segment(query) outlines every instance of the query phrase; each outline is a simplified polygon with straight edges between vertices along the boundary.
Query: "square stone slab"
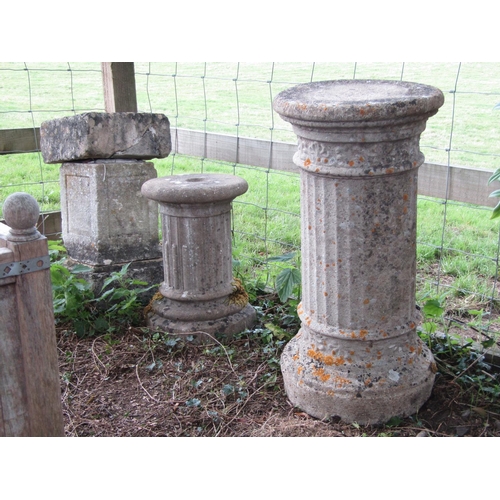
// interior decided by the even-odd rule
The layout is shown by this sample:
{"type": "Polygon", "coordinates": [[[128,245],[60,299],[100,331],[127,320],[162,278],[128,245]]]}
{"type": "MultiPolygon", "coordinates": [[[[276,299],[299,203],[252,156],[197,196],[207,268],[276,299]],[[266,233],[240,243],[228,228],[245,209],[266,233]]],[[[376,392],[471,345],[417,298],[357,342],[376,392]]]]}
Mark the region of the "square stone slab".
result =
{"type": "Polygon", "coordinates": [[[115,159],[133,159],[142,160],[167,157],[171,151],[171,143],[170,126],[168,118],[162,114],[140,113],[104,113],[90,112],[78,115],[50,120],[42,123],[40,130],[40,146],[44,162],[48,164],[86,160],[115,159]]]}

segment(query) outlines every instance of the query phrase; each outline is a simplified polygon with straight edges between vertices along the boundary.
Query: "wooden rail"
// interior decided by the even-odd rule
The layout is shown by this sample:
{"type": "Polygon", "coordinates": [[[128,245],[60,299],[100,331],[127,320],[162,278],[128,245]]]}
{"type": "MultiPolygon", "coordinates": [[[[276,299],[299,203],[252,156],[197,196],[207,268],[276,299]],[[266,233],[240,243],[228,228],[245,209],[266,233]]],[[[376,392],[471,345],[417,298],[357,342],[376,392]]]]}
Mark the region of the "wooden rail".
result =
{"type": "MultiPolygon", "coordinates": [[[[212,133],[177,128],[172,128],[173,153],[204,158],[214,160],[292,172],[298,172],[298,168],[293,163],[292,159],[297,148],[295,144],[212,133]]],[[[419,194],[427,196],[467,203],[488,207],[496,206],[497,199],[489,198],[489,193],[494,189],[488,185],[488,180],[492,173],[490,170],[467,167],[449,166],[437,164],[426,163],[419,169],[419,194]]],[[[0,130],[0,154],[9,154],[39,151],[39,128],[34,129],[20,129],[0,130]]]]}

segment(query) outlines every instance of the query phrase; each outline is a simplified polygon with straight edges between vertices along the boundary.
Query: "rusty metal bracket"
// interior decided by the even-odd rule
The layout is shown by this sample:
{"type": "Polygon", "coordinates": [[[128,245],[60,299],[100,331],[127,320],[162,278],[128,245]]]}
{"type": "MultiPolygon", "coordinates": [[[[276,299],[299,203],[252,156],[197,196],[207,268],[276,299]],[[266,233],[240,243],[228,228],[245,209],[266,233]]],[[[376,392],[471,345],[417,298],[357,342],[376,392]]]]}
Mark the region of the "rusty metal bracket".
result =
{"type": "Polygon", "coordinates": [[[48,255],[41,257],[34,258],[27,260],[0,264],[0,278],[11,277],[34,272],[45,270],[50,268],[50,258],[48,255]]]}

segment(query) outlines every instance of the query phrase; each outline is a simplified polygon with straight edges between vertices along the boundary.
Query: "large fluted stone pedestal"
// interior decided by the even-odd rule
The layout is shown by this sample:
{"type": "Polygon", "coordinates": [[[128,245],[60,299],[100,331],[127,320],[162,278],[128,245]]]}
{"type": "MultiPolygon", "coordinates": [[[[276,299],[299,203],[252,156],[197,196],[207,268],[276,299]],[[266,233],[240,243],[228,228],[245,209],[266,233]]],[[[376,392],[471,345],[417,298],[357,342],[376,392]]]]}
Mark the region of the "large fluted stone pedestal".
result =
{"type": "Polygon", "coordinates": [[[230,175],[208,174],[187,174],[148,180],[142,187],[144,197],[159,202],[162,223],[164,280],[160,288],[161,299],[153,302],[151,312],[148,316],[148,324],[151,328],[180,336],[193,335],[200,341],[209,341],[214,334],[222,334],[227,337],[245,330],[254,324],[256,312],[248,303],[248,296],[238,281],[233,279],[231,233],[231,203],[234,198],[246,192],[249,186],[244,179],[230,175]]]}
{"type": "Polygon", "coordinates": [[[283,351],[281,363],[286,391],[291,402],[313,416],[322,419],[336,416],[347,422],[366,424],[384,423],[394,416],[405,416],[415,413],[430,396],[434,380],[435,366],[431,352],[419,339],[416,330],[419,319],[415,304],[417,170],[425,159],[419,149],[419,139],[428,118],[435,114],[444,101],[442,93],[433,87],[403,82],[348,80],[305,84],[284,91],[274,100],[274,108],[293,128],[298,137],[298,150],[293,160],[301,169],[302,263],[303,298],[298,310],[303,326],[283,351]]]}

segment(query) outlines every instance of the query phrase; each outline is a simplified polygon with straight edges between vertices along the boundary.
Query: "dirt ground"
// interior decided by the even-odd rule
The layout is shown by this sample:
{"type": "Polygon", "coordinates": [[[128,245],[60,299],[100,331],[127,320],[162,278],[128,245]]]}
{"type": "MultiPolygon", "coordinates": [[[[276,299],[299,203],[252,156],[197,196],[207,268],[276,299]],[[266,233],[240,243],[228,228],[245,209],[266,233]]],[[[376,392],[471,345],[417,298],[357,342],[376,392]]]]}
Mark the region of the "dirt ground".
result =
{"type": "Polygon", "coordinates": [[[500,407],[487,402],[477,389],[465,388],[449,375],[438,372],[431,397],[416,415],[402,420],[396,419],[383,426],[362,426],[335,421],[320,421],[293,407],[286,397],[279,368],[279,357],[283,343],[264,344],[256,335],[245,334],[223,345],[216,340],[206,345],[172,339],[140,328],[130,328],[124,333],[81,339],[63,329],[57,331],[65,431],[67,436],[226,436],[252,437],[293,436],[341,437],[362,436],[440,437],[451,436],[500,436],[500,407]]]}

